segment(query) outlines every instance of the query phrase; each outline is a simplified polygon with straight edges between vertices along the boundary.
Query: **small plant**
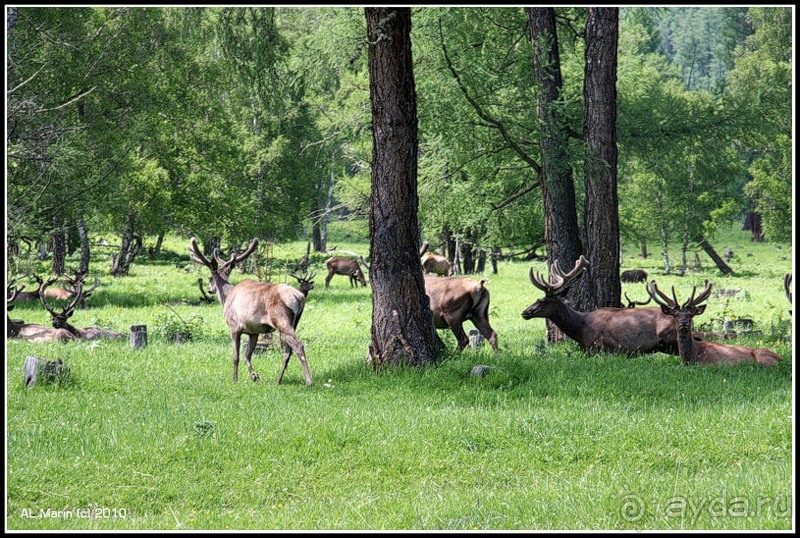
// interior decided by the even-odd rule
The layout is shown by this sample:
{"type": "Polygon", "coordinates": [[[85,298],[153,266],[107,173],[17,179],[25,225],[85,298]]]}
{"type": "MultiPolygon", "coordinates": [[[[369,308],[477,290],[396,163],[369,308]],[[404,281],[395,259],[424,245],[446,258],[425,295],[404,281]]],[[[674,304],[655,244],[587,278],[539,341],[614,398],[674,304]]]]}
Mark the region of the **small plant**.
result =
{"type": "Polygon", "coordinates": [[[175,310],[168,306],[166,307],[172,312],[164,311],[156,315],[155,324],[155,332],[170,341],[179,342],[189,340],[201,333],[204,321],[202,317],[197,314],[194,314],[186,319],[182,318],[175,310]]]}

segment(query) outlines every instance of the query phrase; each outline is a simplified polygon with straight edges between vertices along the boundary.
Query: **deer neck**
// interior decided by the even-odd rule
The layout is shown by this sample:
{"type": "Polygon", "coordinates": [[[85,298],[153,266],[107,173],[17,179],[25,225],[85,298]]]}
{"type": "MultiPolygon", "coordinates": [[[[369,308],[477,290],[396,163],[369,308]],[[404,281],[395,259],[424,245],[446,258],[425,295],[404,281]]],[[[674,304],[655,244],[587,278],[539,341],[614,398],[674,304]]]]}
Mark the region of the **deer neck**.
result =
{"type": "Polygon", "coordinates": [[[686,331],[677,330],[677,345],[679,354],[684,364],[691,364],[697,362],[697,355],[695,347],[696,346],[692,330],[686,331]]]}
{"type": "Polygon", "coordinates": [[[226,299],[230,291],[233,287],[229,280],[222,275],[213,272],[212,277],[214,285],[219,302],[224,307],[226,299]]]}
{"type": "Polygon", "coordinates": [[[570,338],[580,343],[584,344],[584,338],[588,325],[585,314],[575,310],[562,301],[555,304],[552,312],[549,318],[562,331],[570,338]]]}

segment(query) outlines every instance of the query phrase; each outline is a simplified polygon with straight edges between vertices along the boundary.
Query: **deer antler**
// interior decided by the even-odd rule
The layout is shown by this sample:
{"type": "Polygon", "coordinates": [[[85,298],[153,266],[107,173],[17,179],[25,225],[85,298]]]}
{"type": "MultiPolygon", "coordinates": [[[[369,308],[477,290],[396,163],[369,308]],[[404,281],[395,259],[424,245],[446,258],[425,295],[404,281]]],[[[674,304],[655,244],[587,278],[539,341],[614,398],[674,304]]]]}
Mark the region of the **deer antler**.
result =
{"type": "Polygon", "coordinates": [[[530,279],[534,286],[540,289],[549,295],[554,295],[563,291],[563,289],[583,271],[588,267],[588,261],[582,254],[575,264],[574,268],[568,273],[564,274],[559,265],[558,259],[553,261],[549,268],[550,276],[548,284],[538,272],[534,276],[533,269],[530,270],[530,279]]]}
{"type": "Polygon", "coordinates": [[[25,285],[18,287],[15,280],[12,280],[7,287],[7,310],[9,311],[14,308],[14,302],[25,287],[25,285]]]}
{"type": "Polygon", "coordinates": [[[674,286],[672,288],[673,295],[674,299],[671,299],[658,289],[655,279],[648,284],[647,289],[648,293],[655,302],[660,305],[674,310],[679,308],[679,304],[676,297],[674,286]]]}
{"type": "Polygon", "coordinates": [[[648,304],[652,301],[652,296],[649,296],[647,301],[643,302],[639,302],[632,300],[628,297],[627,293],[625,291],[624,295],[626,299],[628,302],[628,308],[633,308],[638,305],[638,306],[642,306],[648,304]]]}
{"type": "Polygon", "coordinates": [[[202,253],[198,247],[196,239],[193,235],[190,239],[190,243],[189,250],[191,254],[190,257],[194,262],[199,263],[208,267],[213,271],[217,271],[218,264],[216,259],[209,261],[202,253]]]}
{"type": "MultiPolygon", "coordinates": [[[[706,279],[705,284],[705,288],[703,292],[695,299],[695,295],[697,287],[694,285],[691,296],[682,306],[683,309],[690,308],[694,308],[698,306],[707,299],[710,295],[712,288],[712,283],[706,279]]],[[[674,294],[674,286],[673,288],[673,296],[674,294]]]]}

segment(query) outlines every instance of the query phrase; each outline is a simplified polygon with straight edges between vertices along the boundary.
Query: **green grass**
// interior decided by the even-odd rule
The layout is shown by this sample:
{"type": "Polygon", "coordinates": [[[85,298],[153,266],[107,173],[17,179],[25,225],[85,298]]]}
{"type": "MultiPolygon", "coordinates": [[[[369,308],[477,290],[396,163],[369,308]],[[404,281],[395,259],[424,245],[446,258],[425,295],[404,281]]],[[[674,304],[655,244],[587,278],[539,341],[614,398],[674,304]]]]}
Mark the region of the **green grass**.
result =
{"type": "MultiPolygon", "coordinates": [[[[710,277],[717,287],[740,288],[747,294],[726,302],[713,296],[698,323],[728,316],[752,317],[765,336],[747,344],[768,347],[788,359],[774,367],[703,368],[682,366],[678,357],[658,353],[629,359],[613,354],[586,355],[572,343],[545,346],[543,320],[524,321],[519,313],[542,294],[527,281],[529,266],[543,271],[543,264],[504,262],[488,284],[492,294],[491,321],[499,336],[500,354],[472,348],[425,371],[403,368],[377,373],[364,364],[370,333],[371,289],[351,288],[345,277],[335,277],[326,291],[322,263],[298,332],[305,345],[314,385],[306,389],[299,362],[293,357],[281,386],[275,385],[282,357],[275,348],[254,356],[253,364],[263,381],[254,385],[245,374],[233,385],[230,339],[218,304],[173,307],[182,316],[202,316],[202,331],[191,343],[171,344],[153,330],[166,301],[199,298],[196,280],[206,269],[177,270],[174,260],[134,265],[131,277],[112,279],[101,253],[94,262],[102,283],[85,310],[77,311],[72,320],[75,325],[98,325],[125,332],[134,324],[148,324],[149,346],[133,351],[127,342],[44,344],[7,342],[7,529],[68,529],[792,529],[792,341],[781,277],[791,270],[791,246],[749,244],[745,232],[731,232],[728,239],[738,256],[730,264],[742,276],[722,277],[707,262],[704,272],[682,277],[659,275],[658,260],[625,257],[624,268],[643,267],[665,288],[674,284],[680,293],[710,277]],[[73,370],[69,384],[24,388],[22,367],[27,355],[64,360],[73,370]],[[492,366],[487,376],[473,379],[469,372],[476,363],[492,366]],[[775,328],[782,319],[789,336],[775,328]]],[[[11,316],[45,324],[48,316],[35,305],[19,305],[11,316]]],[[[274,255],[295,261],[303,255],[306,243],[275,246],[274,255]]],[[[188,261],[185,239],[173,238],[164,246],[188,261]]],[[[352,242],[339,247],[368,254],[368,244],[352,242]]],[[[629,295],[644,293],[644,284],[624,284],[629,295]]],[[[449,332],[439,332],[451,350],[456,341],[449,332]]],[[[292,280],[276,272],[275,281],[292,280]]]]}

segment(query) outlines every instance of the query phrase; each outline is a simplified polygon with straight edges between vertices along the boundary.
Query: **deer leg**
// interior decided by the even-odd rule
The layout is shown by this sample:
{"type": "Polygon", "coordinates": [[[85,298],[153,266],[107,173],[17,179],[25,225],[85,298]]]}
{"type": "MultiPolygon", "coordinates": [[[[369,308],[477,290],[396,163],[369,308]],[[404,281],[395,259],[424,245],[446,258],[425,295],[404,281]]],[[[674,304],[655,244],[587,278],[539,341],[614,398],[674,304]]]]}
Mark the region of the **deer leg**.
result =
{"type": "Polygon", "coordinates": [[[334,274],[334,272],[329,272],[329,273],[325,280],[325,287],[327,288],[329,285],[329,283],[332,278],[334,274]]]}
{"type": "Polygon", "coordinates": [[[312,380],[308,367],[304,351],[304,347],[301,341],[294,335],[285,334],[287,335],[283,335],[284,339],[284,344],[287,349],[287,351],[281,376],[281,378],[288,362],[291,351],[294,351],[301,363],[307,386],[311,386],[312,380]]]}
{"type": "Polygon", "coordinates": [[[239,358],[241,335],[241,331],[237,330],[231,330],[232,343],[234,348],[233,365],[233,381],[236,382],[238,381],[238,370],[239,358]]]}
{"type": "Polygon", "coordinates": [[[451,329],[457,340],[458,344],[455,353],[461,352],[469,343],[469,339],[464,330],[462,322],[458,321],[443,313],[443,316],[448,325],[451,329]]]}
{"type": "Polygon", "coordinates": [[[278,386],[281,382],[288,364],[292,352],[292,348],[286,343],[285,336],[281,334],[282,345],[284,352],[283,364],[276,383],[278,386]]]}
{"type": "Polygon", "coordinates": [[[247,366],[249,370],[250,376],[253,382],[258,382],[260,378],[254,370],[252,366],[251,361],[252,354],[256,346],[259,334],[248,334],[249,338],[246,350],[245,351],[245,361],[247,366]]]}

